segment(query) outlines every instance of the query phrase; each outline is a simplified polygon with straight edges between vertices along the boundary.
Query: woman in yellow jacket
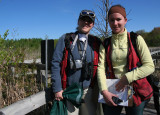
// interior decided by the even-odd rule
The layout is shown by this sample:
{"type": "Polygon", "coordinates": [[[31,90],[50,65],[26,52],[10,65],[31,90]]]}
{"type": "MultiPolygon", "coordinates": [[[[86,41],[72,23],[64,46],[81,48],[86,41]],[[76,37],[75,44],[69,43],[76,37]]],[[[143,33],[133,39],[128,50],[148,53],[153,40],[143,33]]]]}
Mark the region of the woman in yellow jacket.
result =
{"type": "MultiPolygon", "coordinates": [[[[111,53],[110,58],[112,65],[112,69],[116,78],[121,80],[116,84],[115,88],[117,92],[122,90],[128,85],[135,81],[145,77],[153,72],[154,72],[154,66],[150,52],[144,40],[141,36],[138,36],[136,42],[138,53],[139,54],[142,66],[137,68],[132,71],[128,72],[127,65],[128,67],[127,57],[128,59],[128,47],[127,30],[125,27],[127,21],[125,8],[120,5],[115,5],[110,8],[108,15],[109,23],[110,27],[112,30],[112,36],[110,44],[112,50],[111,53]]],[[[106,103],[102,104],[104,115],[120,115],[123,107],[118,105],[113,102],[112,97],[114,96],[118,96],[108,91],[106,83],[106,55],[105,48],[101,44],[100,51],[98,69],[98,83],[100,91],[106,103]]],[[[142,103],[138,106],[129,107],[125,107],[126,113],[128,115],[143,115],[143,111],[144,107],[147,102],[147,99],[146,101],[142,101],[142,103]]]]}

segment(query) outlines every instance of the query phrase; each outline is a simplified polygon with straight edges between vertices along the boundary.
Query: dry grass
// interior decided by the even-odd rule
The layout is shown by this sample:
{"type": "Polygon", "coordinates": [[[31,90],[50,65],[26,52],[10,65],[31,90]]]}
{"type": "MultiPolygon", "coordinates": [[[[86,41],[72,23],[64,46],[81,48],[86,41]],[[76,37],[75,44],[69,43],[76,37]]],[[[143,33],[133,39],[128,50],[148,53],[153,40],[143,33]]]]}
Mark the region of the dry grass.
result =
{"type": "Polygon", "coordinates": [[[26,52],[25,55],[25,60],[36,59],[40,58],[41,56],[41,49],[37,49],[36,51],[28,51],[30,50],[26,51],[24,52],[26,52]]]}
{"type": "Polygon", "coordinates": [[[29,72],[35,71],[25,67],[18,67],[16,68],[15,69],[15,73],[13,74],[11,74],[6,77],[6,76],[1,79],[1,89],[2,93],[1,98],[0,100],[1,104],[0,108],[2,108],[11,104],[17,101],[22,99],[39,92],[40,91],[44,89],[44,84],[37,80],[37,75],[35,74],[26,74],[29,72]]]}

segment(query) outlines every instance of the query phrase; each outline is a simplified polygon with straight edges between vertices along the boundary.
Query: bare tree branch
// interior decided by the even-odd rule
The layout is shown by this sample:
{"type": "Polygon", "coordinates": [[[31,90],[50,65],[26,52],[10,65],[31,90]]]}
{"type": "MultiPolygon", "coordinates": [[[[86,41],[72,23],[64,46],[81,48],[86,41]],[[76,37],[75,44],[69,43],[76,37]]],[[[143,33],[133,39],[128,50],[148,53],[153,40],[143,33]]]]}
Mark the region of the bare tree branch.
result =
{"type": "Polygon", "coordinates": [[[101,2],[97,2],[100,4],[97,4],[97,9],[98,13],[96,17],[96,22],[94,28],[95,29],[92,29],[93,32],[100,37],[105,38],[111,35],[110,32],[111,34],[111,30],[108,30],[108,12],[110,4],[109,5],[109,0],[98,0],[101,2]]]}

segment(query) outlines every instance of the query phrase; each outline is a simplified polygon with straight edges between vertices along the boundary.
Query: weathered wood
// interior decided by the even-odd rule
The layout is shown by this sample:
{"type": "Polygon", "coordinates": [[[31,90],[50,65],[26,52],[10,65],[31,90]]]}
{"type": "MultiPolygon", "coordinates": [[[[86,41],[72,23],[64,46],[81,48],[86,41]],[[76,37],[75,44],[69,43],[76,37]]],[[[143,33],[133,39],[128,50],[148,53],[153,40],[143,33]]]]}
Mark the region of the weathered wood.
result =
{"type": "Polygon", "coordinates": [[[7,107],[4,108],[0,110],[1,113],[0,114],[4,113],[2,114],[7,115],[23,115],[29,113],[29,112],[34,110],[45,104],[46,104],[45,97],[45,92],[43,91],[41,92],[40,92],[36,94],[22,100],[15,102],[17,103],[12,104],[7,107]]]}
{"type": "MultiPolygon", "coordinates": [[[[45,70],[45,64],[33,63],[20,63],[19,62],[18,67],[27,66],[29,68],[36,68],[40,70],[45,70]]],[[[16,67],[13,65],[8,65],[11,67],[16,67]]]]}
{"type": "Polygon", "coordinates": [[[155,70],[160,70],[160,68],[155,68],[155,70]]]}
{"type": "Polygon", "coordinates": [[[47,102],[52,100],[51,95],[51,89],[47,89],[47,90],[39,92],[40,93],[35,94],[24,99],[16,102],[17,103],[14,103],[4,108],[0,109],[0,115],[23,115],[28,113],[46,104],[47,102]]]}
{"type": "Polygon", "coordinates": [[[160,53],[160,49],[152,52],[151,51],[151,55],[157,54],[160,53]]]}
{"type": "Polygon", "coordinates": [[[152,55],[152,58],[155,59],[160,59],[160,55],[152,55]]]}

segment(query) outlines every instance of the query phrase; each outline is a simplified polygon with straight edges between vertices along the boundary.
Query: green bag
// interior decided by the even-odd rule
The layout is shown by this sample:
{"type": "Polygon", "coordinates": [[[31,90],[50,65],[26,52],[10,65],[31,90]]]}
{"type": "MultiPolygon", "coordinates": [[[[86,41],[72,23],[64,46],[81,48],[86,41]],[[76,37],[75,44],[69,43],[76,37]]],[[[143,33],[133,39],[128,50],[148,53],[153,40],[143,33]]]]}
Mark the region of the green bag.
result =
{"type": "Polygon", "coordinates": [[[81,99],[83,94],[83,90],[81,86],[77,84],[74,84],[69,87],[65,89],[67,90],[64,90],[63,95],[63,97],[69,101],[75,106],[78,108],[81,104],[81,99]]]}
{"type": "Polygon", "coordinates": [[[55,100],[52,107],[50,114],[51,115],[68,115],[67,110],[67,108],[65,102],[61,101],[59,101],[55,100]]]}
{"type": "Polygon", "coordinates": [[[63,97],[64,99],[60,101],[55,100],[53,103],[52,109],[51,110],[50,115],[68,115],[67,111],[66,100],[70,101],[72,104],[78,108],[80,107],[82,99],[83,91],[82,87],[81,86],[77,84],[74,84],[70,86],[65,89],[63,93],[63,97]]]}

